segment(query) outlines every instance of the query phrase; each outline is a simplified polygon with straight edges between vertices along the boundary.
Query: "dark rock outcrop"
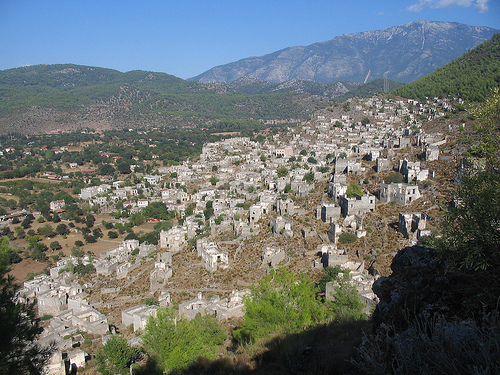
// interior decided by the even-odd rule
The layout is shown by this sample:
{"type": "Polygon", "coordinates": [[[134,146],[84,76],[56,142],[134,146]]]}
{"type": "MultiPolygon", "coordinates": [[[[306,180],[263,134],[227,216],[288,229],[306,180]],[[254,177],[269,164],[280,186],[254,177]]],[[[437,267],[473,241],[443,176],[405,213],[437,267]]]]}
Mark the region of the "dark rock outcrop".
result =
{"type": "Polygon", "coordinates": [[[438,258],[435,250],[417,246],[401,249],[394,258],[391,267],[393,273],[388,277],[381,277],[374,283],[373,290],[378,297],[380,301],[373,315],[372,320],[374,331],[382,324],[389,325],[397,332],[405,329],[417,320],[429,320],[438,316],[450,320],[460,320],[479,317],[495,308],[495,298],[499,298],[496,292],[498,276],[486,271],[472,271],[446,270],[446,262],[438,258]]]}

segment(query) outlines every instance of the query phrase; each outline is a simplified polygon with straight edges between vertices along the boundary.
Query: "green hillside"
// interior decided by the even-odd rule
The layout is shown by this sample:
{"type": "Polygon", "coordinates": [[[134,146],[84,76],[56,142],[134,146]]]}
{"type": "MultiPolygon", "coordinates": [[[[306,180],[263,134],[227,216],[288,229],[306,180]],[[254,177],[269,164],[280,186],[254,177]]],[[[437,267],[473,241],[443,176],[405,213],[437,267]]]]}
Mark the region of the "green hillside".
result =
{"type": "MultiPolygon", "coordinates": [[[[337,102],[342,102],[348,99],[355,97],[368,97],[373,95],[384,90],[384,79],[376,79],[372,81],[358,86],[348,85],[350,84],[342,82],[351,90],[344,94],[339,96],[334,99],[337,102]]],[[[403,84],[392,80],[387,80],[387,89],[390,91],[403,86],[403,84]]]]}
{"type": "Polygon", "coordinates": [[[265,119],[288,118],[304,118],[311,112],[328,104],[328,98],[312,100],[305,95],[282,93],[267,95],[251,95],[239,93],[228,93],[220,94],[197,82],[191,82],[163,73],[140,71],[132,71],[124,73],[115,70],[69,64],[31,66],[0,71],[0,117],[35,106],[49,107],[65,111],[77,111],[84,107],[102,105],[124,108],[133,112],[144,114],[186,116],[194,116],[200,119],[243,119],[260,118],[265,119]]]}
{"type": "Polygon", "coordinates": [[[394,94],[409,98],[420,99],[426,97],[442,97],[449,96],[460,97],[465,100],[475,102],[484,101],[491,92],[491,88],[500,86],[500,33],[494,35],[492,39],[469,51],[459,58],[416,81],[394,90],[394,94]]]}

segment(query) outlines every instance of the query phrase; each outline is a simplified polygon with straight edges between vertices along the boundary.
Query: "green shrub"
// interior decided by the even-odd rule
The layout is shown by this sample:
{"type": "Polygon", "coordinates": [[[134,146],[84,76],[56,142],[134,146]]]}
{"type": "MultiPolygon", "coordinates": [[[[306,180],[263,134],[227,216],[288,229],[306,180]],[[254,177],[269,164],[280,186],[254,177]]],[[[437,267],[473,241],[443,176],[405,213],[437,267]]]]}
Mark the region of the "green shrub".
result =
{"type": "Polygon", "coordinates": [[[391,174],[384,179],[384,181],[386,184],[395,183],[400,183],[404,182],[404,177],[401,173],[397,172],[391,174]]]}
{"type": "Polygon", "coordinates": [[[353,243],[357,241],[357,236],[353,233],[347,232],[343,232],[345,233],[340,234],[338,240],[341,243],[353,243]]]}
{"type": "Polygon", "coordinates": [[[166,373],[182,369],[199,357],[204,357],[212,360],[216,359],[218,351],[218,346],[224,342],[227,336],[225,331],[215,316],[211,315],[198,315],[192,320],[181,318],[177,318],[177,311],[171,308],[163,308],[157,310],[157,317],[152,317],[148,320],[143,337],[143,340],[148,352],[153,354],[157,357],[166,373]]]}
{"type": "Polygon", "coordinates": [[[245,310],[246,312],[240,329],[233,332],[233,336],[240,342],[247,343],[273,335],[282,333],[286,334],[301,331],[326,320],[328,315],[327,308],[315,297],[319,290],[308,276],[302,276],[297,279],[293,273],[282,268],[277,271],[272,270],[270,275],[251,286],[251,295],[244,297],[245,310]]]}

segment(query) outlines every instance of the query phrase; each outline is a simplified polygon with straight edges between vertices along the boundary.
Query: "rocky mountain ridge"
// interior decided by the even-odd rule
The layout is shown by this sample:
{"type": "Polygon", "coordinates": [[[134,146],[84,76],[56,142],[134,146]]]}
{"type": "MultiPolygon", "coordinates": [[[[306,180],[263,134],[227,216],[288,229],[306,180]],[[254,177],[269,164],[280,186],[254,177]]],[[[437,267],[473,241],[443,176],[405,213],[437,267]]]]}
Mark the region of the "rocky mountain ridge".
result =
{"type": "Polygon", "coordinates": [[[227,64],[215,67],[191,79],[202,82],[233,82],[242,77],[249,77],[279,83],[296,79],[310,80],[320,83],[328,83],[340,81],[351,81],[364,82],[366,78],[370,79],[387,77],[400,82],[410,82],[427,74],[455,59],[470,49],[491,38],[498,30],[481,26],[471,26],[453,22],[415,21],[410,23],[381,30],[342,35],[330,40],[305,46],[289,47],[263,56],[251,57],[227,64]]]}

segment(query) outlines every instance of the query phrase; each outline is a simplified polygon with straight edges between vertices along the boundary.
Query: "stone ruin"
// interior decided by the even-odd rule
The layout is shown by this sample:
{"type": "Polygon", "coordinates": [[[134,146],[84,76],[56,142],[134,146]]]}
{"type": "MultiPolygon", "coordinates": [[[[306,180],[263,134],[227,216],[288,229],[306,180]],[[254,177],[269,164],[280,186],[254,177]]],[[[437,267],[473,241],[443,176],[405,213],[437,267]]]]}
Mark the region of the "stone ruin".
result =
{"type": "Polygon", "coordinates": [[[399,216],[398,227],[398,231],[403,234],[404,237],[413,241],[419,240],[422,236],[429,235],[428,231],[425,231],[427,219],[426,213],[414,212],[411,213],[400,213],[399,216]]]}
{"type": "Polygon", "coordinates": [[[274,236],[277,236],[282,235],[286,237],[293,237],[292,222],[293,221],[289,219],[282,216],[275,217],[277,218],[271,217],[270,220],[270,224],[271,230],[274,236]]]}
{"type": "Polygon", "coordinates": [[[221,250],[220,251],[215,242],[209,242],[206,238],[202,238],[197,240],[196,247],[198,256],[201,257],[202,262],[207,270],[211,272],[215,271],[219,268],[225,269],[229,267],[229,263],[228,256],[227,252],[221,250]]]}
{"type": "Polygon", "coordinates": [[[172,254],[169,252],[162,253],[158,253],[156,261],[153,269],[150,274],[150,292],[154,293],[157,290],[162,288],[162,287],[168,280],[172,275],[172,254]]]}
{"type": "Polygon", "coordinates": [[[187,319],[194,319],[197,314],[214,314],[220,319],[226,319],[242,317],[244,315],[243,306],[244,308],[243,297],[250,294],[249,289],[241,291],[232,291],[228,298],[220,299],[219,296],[214,296],[207,300],[203,296],[201,292],[198,294],[197,298],[186,302],[179,305],[179,315],[187,319]]]}
{"type": "Polygon", "coordinates": [[[275,268],[278,264],[284,260],[285,256],[285,252],[284,250],[274,246],[270,247],[266,247],[266,248],[262,253],[261,257],[262,263],[262,267],[264,267],[275,268]]]}

